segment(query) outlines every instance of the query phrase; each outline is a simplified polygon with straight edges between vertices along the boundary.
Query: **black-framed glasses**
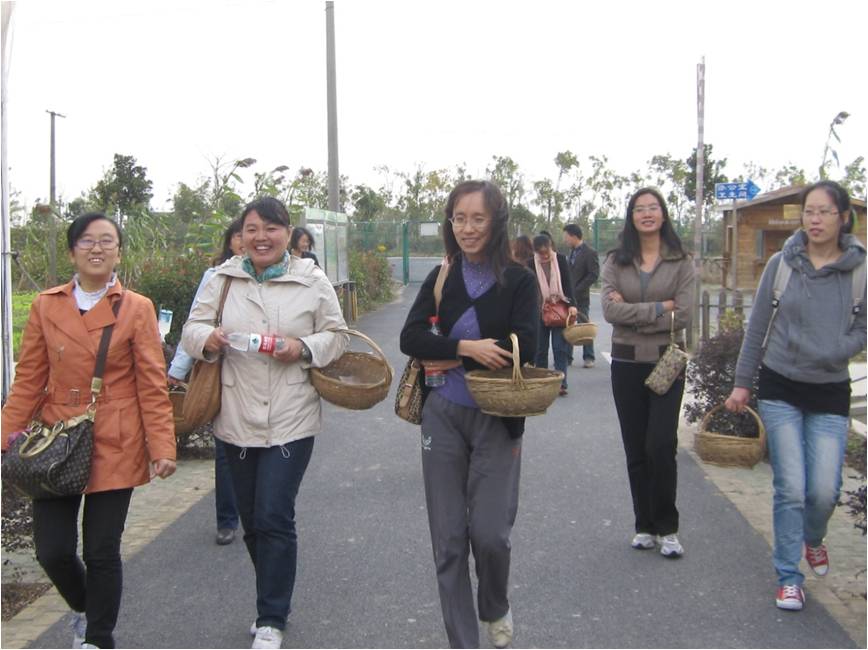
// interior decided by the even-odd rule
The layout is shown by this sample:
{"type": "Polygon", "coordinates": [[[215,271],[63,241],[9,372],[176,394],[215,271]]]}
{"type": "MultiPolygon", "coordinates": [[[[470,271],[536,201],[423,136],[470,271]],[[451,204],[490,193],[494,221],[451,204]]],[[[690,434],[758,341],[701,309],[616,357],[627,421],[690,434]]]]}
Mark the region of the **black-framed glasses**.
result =
{"type": "Polygon", "coordinates": [[[102,250],[107,251],[114,250],[118,245],[118,240],[111,238],[103,238],[96,240],[89,238],[82,238],[75,243],[75,247],[81,250],[92,250],[98,243],[102,250]]]}

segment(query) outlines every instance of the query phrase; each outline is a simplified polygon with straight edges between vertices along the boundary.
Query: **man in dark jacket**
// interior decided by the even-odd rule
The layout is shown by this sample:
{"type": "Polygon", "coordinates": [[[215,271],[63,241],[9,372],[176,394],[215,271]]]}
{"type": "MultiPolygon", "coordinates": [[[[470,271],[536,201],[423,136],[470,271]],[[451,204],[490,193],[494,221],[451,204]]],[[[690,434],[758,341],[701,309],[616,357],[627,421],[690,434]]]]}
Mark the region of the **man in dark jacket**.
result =
{"type": "MultiPolygon", "coordinates": [[[[564,226],[564,239],[571,249],[568,259],[574,294],[581,321],[583,313],[585,319],[589,319],[590,297],[590,287],[597,279],[599,275],[599,261],[597,252],[587,244],[583,242],[583,234],[581,228],[576,224],[571,223],[564,226]]],[[[583,364],[585,368],[592,368],[595,363],[595,357],[593,343],[583,346],[583,364]]],[[[572,352],[569,359],[572,364],[572,352]]]]}

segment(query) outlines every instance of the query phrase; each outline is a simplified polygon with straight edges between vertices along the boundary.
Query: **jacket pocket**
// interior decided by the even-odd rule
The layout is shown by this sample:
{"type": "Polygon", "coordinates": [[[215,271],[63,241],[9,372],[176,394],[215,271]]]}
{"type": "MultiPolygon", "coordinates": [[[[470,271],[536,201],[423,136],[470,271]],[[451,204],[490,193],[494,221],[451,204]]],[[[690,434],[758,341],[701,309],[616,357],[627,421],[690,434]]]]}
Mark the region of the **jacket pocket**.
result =
{"type": "Polygon", "coordinates": [[[302,368],[300,363],[295,362],[287,365],[284,371],[285,379],[285,383],[289,385],[307,382],[309,373],[308,370],[302,368]]]}

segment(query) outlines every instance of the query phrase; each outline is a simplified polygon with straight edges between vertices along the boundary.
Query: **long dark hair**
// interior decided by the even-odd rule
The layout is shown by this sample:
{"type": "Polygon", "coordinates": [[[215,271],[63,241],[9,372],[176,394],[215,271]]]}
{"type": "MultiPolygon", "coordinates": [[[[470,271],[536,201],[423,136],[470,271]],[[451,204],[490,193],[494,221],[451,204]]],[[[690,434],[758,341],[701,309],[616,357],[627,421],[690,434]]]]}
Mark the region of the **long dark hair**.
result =
{"type": "Polygon", "coordinates": [[[290,238],[290,249],[293,250],[297,249],[301,238],[303,235],[307,235],[309,240],[310,251],[313,251],[315,246],[315,242],[312,232],[301,226],[294,226],[290,238]]]}
{"type": "Polygon", "coordinates": [[[242,222],[239,217],[231,223],[225,230],[222,240],[222,246],[220,252],[212,258],[212,265],[217,266],[234,256],[231,245],[232,239],[234,235],[241,232],[242,228],[242,222]]]}
{"type": "Polygon", "coordinates": [[[682,257],[686,255],[680,239],[672,226],[667,206],[663,197],[657,189],[650,187],[645,187],[634,192],[628,203],[624,226],[618,238],[619,245],[608,253],[614,255],[615,262],[620,266],[628,266],[635,260],[641,260],[641,250],[639,236],[633,221],[633,211],[638,198],[644,195],[652,195],[659,202],[663,216],[663,221],[660,233],[661,239],[670,253],[682,257]]]}
{"type": "Polygon", "coordinates": [[[481,192],[485,206],[492,218],[489,240],[486,245],[484,252],[491,266],[499,285],[503,285],[503,273],[512,260],[507,226],[509,217],[508,206],[502,192],[495,184],[485,180],[469,180],[458,184],[449,195],[445,209],[445,219],[443,223],[443,236],[446,253],[451,263],[457,260],[462,252],[454,234],[451,221],[457,201],[464,196],[476,192],[481,192]]]}
{"type": "Polygon", "coordinates": [[[513,241],[512,246],[513,258],[518,262],[525,265],[529,260],[533,258],[534,252],[532,243],[530,239],[527,235],[520,235],[513,241]]]}

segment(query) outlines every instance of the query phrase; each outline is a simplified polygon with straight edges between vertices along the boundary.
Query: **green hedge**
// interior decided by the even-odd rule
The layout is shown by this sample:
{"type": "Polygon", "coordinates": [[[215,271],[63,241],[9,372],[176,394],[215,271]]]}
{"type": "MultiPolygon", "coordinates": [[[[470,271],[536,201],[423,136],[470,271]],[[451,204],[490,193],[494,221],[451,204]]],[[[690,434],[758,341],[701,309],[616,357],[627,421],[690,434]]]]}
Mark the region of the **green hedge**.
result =
{"type": "Polygon", "coordinates": [[[359,310],[363,313],[370,310],[392,298],[392,279],[390,265],[384,254],[371,251],[350,251],[350,280],[356,284],[357,299],[359,310]]]}

